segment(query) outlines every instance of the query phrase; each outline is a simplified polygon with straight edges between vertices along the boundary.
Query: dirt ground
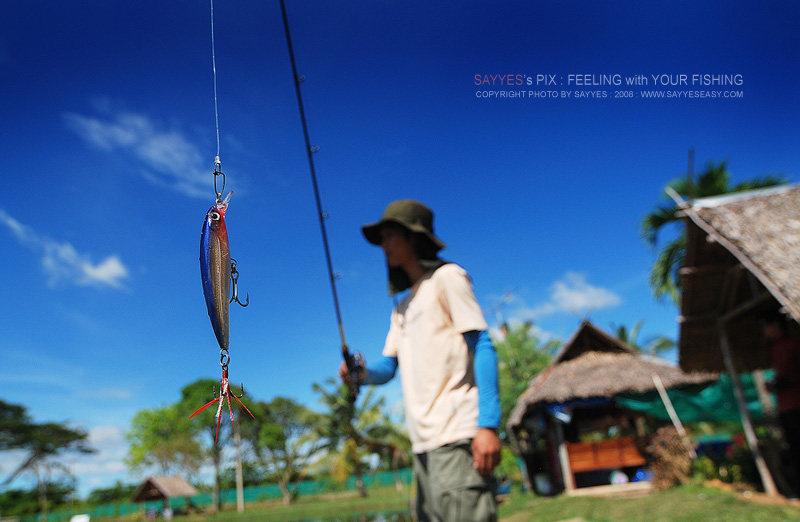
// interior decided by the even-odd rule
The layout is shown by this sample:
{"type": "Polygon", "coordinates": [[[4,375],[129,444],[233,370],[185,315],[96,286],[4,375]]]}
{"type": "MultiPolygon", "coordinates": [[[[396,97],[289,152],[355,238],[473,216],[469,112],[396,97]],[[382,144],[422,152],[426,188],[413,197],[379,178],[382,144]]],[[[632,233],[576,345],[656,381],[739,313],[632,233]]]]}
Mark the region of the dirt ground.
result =
{"type": "Polygon", "coordinates": [[[716,479],[704,482],[707,487],[712,487],[728,491],[736,492],[738,497],[742,500],[761,504],[780,505],[788,505],[800,507],[800,500],[796,499],[789,499],[782,495],[771,495],[753,490],[746,485],[742,484],[729,484],[716,479]]]}

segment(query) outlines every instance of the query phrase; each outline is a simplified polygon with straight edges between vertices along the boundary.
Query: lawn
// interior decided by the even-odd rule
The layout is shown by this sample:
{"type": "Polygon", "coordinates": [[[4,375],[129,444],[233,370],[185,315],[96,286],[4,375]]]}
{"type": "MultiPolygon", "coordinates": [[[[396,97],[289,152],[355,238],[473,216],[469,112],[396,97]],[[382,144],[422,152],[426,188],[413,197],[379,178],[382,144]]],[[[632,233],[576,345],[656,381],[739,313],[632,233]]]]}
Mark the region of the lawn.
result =
{"type": "Polygon", "coordinates": [[[516,495],[501,505],[500,522],[658,522],[662,521],[677,522],[775,522],[800,520],[800,506],[783,503],[768,502],[762,495],[753,494],[747,499],[740,494],[711,487],[688,485],[633,498],[599,498],[559,496],[555,497],[539,497],[524,495],[516,495]]]}
{"type": "Polygon", "coordinates": [[[368,497],[362,498],[355,492],[336,493],[296,498],[289,506],[284,506],[281,500],[273,500],[255,503],[248,503],[244,513],[237,513],[235,505],[226,504],[222,511],[214,515],[200,514],[175,517],[176,522],[267,522],[324,521],[340,520],[344,522],[353,519],[370,520],[369,516],[364,519],[363,515],[400,511],[408,513],[410,504],[409,489],[405,488],[400,492],[391,487],[369,489],[368,497]]]}
{"type": "MultiPolygon", "coordinates": [[[[800,506],[767,501],[762,495],[752,493],[748,499],[740,493],[699,485],[688,485],[633,498],[596,498],[560,496],[554,497],[539,497],[527,494],[515,493],[500,505],[500,522],[695,522],[767,522],[800,521],[800,506]]],[[[224,511],[215,515],[197,515],[176,517],[179,522],[280,522],[317,520],[349,522],[353,520],[371,521],[375,513],[390,511],[407,511],[410,499],[408,488],[399,493],[392,488],[370,490],[368,498],[360,498],[354,492],[302,498],[287,507],[276,501],[247,505],[245,513],[237,513],[234,506],[227,505],[224,511]]]]}

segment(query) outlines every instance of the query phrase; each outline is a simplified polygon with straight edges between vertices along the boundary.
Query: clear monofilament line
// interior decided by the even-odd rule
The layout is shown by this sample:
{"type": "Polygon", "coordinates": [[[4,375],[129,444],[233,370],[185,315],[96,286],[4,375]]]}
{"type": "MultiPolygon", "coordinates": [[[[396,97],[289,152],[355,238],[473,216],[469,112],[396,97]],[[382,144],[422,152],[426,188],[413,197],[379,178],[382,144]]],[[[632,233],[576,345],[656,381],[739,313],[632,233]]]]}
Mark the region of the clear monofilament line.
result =
{"type": "Polygon", "coordinates": [[[213,86],[214,92],[214,107],[215,115],[216,137],[216,146],[217,144],[215,163],[219,163],[220,147],[219,118],[218,113],[217,86],[217,76],[215,58],[214,9],[214,2],[211,0],[211,33],[212,55],[213,86]]]}

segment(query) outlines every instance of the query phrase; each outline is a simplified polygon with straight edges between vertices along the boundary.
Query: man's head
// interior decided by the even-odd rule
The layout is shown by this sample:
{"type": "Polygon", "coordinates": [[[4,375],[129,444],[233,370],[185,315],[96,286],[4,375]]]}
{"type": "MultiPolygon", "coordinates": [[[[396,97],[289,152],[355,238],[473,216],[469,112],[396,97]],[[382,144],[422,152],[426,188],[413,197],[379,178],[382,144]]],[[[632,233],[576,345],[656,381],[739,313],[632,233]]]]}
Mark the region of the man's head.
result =
{"type": "Polygon", "coordinates": [[[412,284],[411,278],[403,266],[412,266],[416,264],[427,270],[434,270],[445,263],[438,256],[438,252],[447,246],[435,236],[433,226],[433,213],[426,205],[414,200],[406,199],[392,202],[388,205],[379,221],[362,226],[362,231],[366,239],[371,243],[382,247],[387,257],[390,296],[408,289],[412,284]]]}
{"type": "Polygon", "coordinates": [[[367,240],[374,245],[383,246],[386,236],[390,234],[398,234],[404,230],[408,232],[407,237],[411,238],[418,259],[427,260],[436,259],[437,252],[447,246],[435,236],[433,224],[433,213],[428,207],[417,201],[408,199],[391,202],[386,208],[380,221],[362,226],[362,232],[367,240]]]}

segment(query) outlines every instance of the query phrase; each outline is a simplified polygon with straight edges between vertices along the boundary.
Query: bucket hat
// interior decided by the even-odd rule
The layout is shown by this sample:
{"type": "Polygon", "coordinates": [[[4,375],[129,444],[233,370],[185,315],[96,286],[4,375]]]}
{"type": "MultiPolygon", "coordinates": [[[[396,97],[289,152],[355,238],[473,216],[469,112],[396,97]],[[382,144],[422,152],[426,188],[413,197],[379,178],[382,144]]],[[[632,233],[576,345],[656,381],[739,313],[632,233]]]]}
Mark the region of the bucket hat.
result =
{"type": "Polygon", "coordinates": [[[424,235],[435,247],[436,252],[446,247],[445,243],[435,236],[433,225],[433,212],[426,206],[418,201],[410,199],[405,199],[392,202],[387,206],[381,218],[378,222],[362,225],[362,233],[369,242],[378,246],[382,243],[380,231],[382,226],[387,223],[396,223],[413,232],[424,235]]]}

